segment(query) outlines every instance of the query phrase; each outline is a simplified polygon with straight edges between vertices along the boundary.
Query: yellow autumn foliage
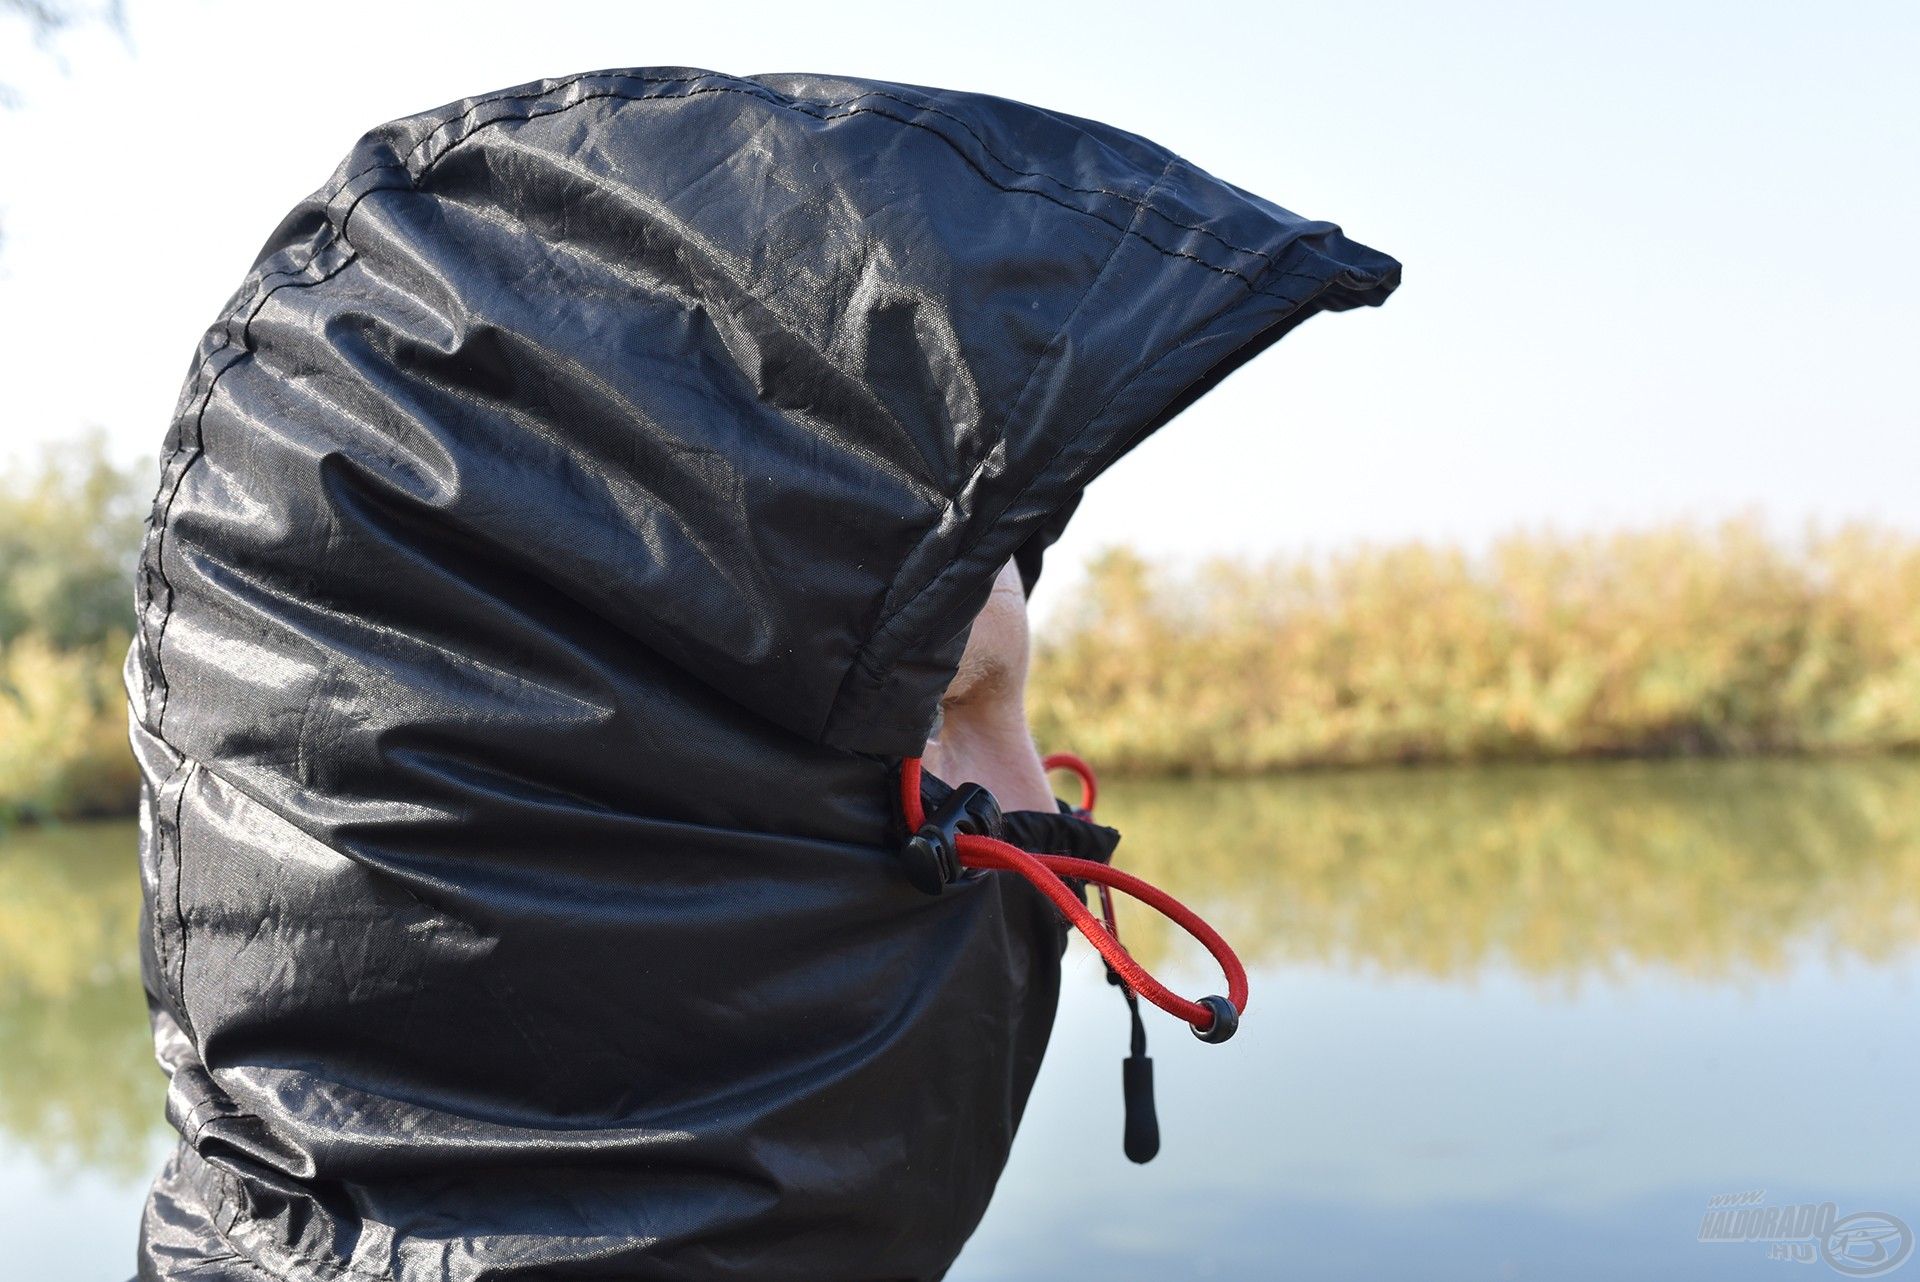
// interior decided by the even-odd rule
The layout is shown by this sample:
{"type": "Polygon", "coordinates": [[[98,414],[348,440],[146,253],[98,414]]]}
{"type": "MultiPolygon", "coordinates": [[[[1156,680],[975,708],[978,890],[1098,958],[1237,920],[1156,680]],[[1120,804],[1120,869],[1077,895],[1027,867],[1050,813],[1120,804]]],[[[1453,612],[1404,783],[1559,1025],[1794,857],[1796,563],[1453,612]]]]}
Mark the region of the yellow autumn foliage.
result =
{"type": "Polygon", "coordinates": [[[1601,536],[1524,535],[1504,539],[1483,556],[1418,544],[1355,550],[1317,559],[1219,560],[1182,575],[1121,549],[1101,555],[1036,652],[1032,714],[1040,743],[1078,750],[1114,771],[1163,774],[1246,774],[1309,766],[1581,757],[1863,752],[1920,747],[1920,539],[1865,525],[1789,543],[1769,536],[1755,520],[1705,529],[1689,525],[1601,536]]]}

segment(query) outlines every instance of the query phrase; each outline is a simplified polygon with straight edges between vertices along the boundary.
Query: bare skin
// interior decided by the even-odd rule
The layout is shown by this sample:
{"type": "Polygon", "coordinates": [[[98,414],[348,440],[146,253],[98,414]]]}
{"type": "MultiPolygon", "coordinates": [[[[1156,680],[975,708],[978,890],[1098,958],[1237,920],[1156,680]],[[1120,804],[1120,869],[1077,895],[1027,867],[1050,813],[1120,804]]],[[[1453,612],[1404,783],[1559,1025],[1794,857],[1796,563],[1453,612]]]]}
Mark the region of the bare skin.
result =
{"type": "Polygon", "coordinates": [[[1011,561],[998,573],[990,596],[975,621],[957,671],[942,701],[942,725],[923,753],[924,766],[946,783],[977,782],[994,794],[1003,811],[1030,810],[1053,811],[1057,807],[1028,724],[1025,705],[1030,643],[1026,601],[1017,569],[1011,561]]]}

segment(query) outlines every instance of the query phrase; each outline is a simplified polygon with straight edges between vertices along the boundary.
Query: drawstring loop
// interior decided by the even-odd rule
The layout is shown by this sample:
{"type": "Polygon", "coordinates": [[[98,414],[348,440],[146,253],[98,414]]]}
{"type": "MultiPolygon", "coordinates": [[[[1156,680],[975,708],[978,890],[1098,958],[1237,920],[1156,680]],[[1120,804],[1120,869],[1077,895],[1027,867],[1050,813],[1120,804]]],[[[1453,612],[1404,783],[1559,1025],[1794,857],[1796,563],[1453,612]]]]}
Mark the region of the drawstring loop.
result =
{"type": "MultiPolygon", "coordinates": [[[[988,834],[997,825],[998,807],[994,805],[991,825],[985,813],[993,798],[983,789],[961,806],[942,806],[941,823],[930,825],[921,795],[922,759],[909,756],[900,766],[900,799],[910,837],[902,855],[910,855],[909,868],[931,864],[953,881],[961,868],[1016,872],[1034,886],[1086,937],[1127,989],[1186,1023],[1202,1041],[1219,1042],[1232,1036],[1249,999],[1246,970],[1225,940],[1201,917],[1164,891],[1134,875],[1093,860],[1050,854],[1035,854],[988,834]],[[1229,993],[1192,1001],[1167,989],[1126,951],[1113,932],[1096,919],[1064,879],[1072,878],[1120,891],[1159,911],[1201,943],[1221,967],[1229,993]]],[[[1085,803],[1090,804],[1094,793],[1091,770],[1074,757],[1086,786],[1085,803]]]]}
{"type": "Polygon", "coordinates": [[[1083,820],[1091,819],[1097,796],[1097,782],[1092,768],[1086,761],[1075,754],[1063,751],[1050,754],[1042,760],[1045,771],[1065,770],[1075,774],[1082,783],[1082,797],[1080,803],[1071,809],[1074,816],[1083,820]]]}

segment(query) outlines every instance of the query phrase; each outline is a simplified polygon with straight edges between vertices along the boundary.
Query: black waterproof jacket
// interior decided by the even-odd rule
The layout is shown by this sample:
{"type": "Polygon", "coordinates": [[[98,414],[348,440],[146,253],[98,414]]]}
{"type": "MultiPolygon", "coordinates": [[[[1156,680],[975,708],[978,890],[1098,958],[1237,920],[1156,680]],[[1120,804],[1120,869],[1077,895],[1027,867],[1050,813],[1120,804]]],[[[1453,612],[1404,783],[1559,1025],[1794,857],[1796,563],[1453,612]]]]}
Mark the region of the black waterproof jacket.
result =
{"type": "MultiPolygon", "coordinates": [[[[138,1250],[141,1278],[207,1282],[494,1282],[506,1279],[925,1279],[941,1277],[984,1212],[1054,1019],[1063,925],[1029,884],[992,873],[928,897],[900,874],[899,759],[917,754],[995,569],[1016,555],[1028,583],[1091,478],[1225,374],[1314,312],[1382,301],[1398,264],[1115,128],[992,97],[803,74],[743,78],[674,68],[597,72],[481,96],[378,128],[276,231],[202,345],[179,403],[138,573],[139,630],[126,667],[134,745],[143,768],[144,970],[178,1148],[153,1186],[138,1250]]],[[[1111,838],[1033,815],[1027,838],[1105,852],[1111,838]]]]}

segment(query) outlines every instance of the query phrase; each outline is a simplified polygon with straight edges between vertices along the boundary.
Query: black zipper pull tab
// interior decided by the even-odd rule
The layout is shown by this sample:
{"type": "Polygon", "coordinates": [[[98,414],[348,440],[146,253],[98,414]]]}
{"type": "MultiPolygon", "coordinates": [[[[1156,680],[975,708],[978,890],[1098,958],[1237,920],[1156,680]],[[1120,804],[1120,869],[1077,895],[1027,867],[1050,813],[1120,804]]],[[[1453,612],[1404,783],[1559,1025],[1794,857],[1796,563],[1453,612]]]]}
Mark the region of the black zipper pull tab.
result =
{"type": "Polygon", "coordinates": [[[1109,969],[1109,981],[1121,987],[1129,1009],[1131,1025],[1130,1054],[1123,1062],[1123,1088],[1124,1110],[1123,1152],[1133,1162],[1140,1165],[1150,1162],[1159,1152],[1160,1139],[1153,1085],[1153,1063],[1146,1053],[1146,1034],[1136,994],[1109,969]]]}

